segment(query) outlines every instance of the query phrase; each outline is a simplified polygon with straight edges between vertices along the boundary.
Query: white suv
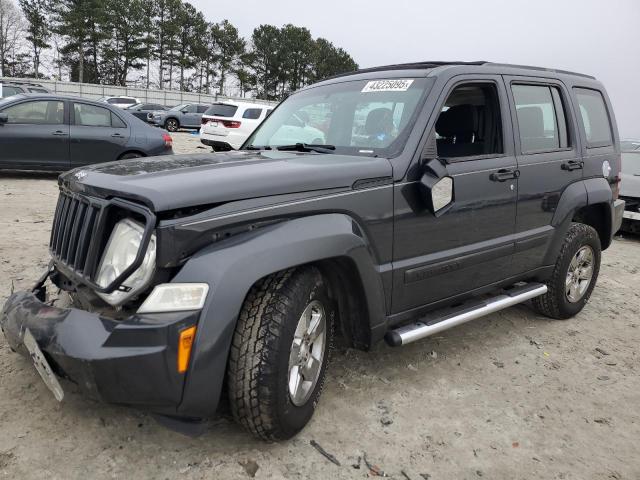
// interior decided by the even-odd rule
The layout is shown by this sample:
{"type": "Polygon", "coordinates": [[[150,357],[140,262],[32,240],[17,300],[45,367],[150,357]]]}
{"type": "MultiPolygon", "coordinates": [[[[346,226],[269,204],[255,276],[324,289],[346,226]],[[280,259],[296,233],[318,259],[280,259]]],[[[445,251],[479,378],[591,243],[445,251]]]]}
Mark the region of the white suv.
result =
{"type": "Polygon", "coordinates": [[[225,151],[233,149],[237,150],[275,107],[263,104],[239,102],[226,102],[224,103],[215,103],[203,114],[201,122],[200,137],[202,143],[213,148],[214,151],[225,151]]]}

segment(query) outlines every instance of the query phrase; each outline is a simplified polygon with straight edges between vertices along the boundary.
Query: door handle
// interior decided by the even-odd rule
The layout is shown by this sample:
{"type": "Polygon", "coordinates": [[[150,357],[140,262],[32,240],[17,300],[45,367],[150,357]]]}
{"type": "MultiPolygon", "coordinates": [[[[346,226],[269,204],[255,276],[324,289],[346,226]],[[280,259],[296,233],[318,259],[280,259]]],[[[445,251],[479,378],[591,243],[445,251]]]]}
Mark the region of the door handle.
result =
{"type": "Polygon", "coordinates": [[[57,136],[65,136],[69,135],[65,132],[59,130],[57,131],[52,132],[52,135],[57,136]]]}
{"type": "Polygon", "coordinates": [[[502,169],[497,172],[495,172],[490,175],[490,180],[499,182],[503,182],[512,179],[517,179],[520,175],[520,171],[516,169],[502,169]]]}
{"type": "Polygon", "coordinates": [[[561,168],[564,170],[569,171],[580,169],[583,169],[584,165],[584,161],[571,160],[561,164],[561,168]]]}
{"type": "Polygon", "coordinates": [[[118,133],[115,133],[111,135],[111,137],[116,138],[124,138],[124,136],[118,133]]]}

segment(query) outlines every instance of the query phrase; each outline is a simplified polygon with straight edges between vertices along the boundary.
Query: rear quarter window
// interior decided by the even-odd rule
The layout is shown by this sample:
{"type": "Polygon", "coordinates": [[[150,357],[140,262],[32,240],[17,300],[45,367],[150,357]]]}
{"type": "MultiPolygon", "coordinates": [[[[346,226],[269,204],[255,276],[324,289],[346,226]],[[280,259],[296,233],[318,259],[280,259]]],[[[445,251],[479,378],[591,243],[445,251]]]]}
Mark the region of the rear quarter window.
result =
{"type": "Polygon", "coordinates": [[[224,117],[228,118],[234,116],[238,108],[236,105],[220,104],[215,104],[206,109],[205,115],[219,117],[224,117]]]}
{"type": "Polygon", "coordinates": [[[580,116],[585,132],[587,143],[587,147],[590,148],[612,145],[612,130],[609,116],[605,102],[601,92],[595,90],[584,88],[574,88],[575,93],[578,103],[580,116]]]}
{"type": "Polygon", "coordinates": [[[259,119],[260,116],[262,112],[262,109],[254,108],[249,108],[248,110],[247,108],[243,114],[243,118],[248,119],[259,119]]]}

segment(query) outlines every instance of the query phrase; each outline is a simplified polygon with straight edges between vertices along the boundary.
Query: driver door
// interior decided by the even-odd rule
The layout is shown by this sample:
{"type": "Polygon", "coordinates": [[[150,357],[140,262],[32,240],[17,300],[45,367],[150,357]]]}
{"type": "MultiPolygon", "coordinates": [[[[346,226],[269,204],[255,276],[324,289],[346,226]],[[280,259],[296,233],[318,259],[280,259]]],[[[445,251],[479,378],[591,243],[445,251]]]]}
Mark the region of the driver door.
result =
{"type": "Polygon", "coordinates": [[[431,133],[437,145],[437,157],[409,169],[411,177],[394,191],[395,206],[392,313],[401,313],[472,291],[504,279],[512,259],[516,224],[517,166],[513,144],[508,103],[503,81],[500,76],[465,77],[452,78],[439,100],[439,115],[431,133]]]}
{"type": "Polygon", "coordinates": [[[19,168],[63,171],[69,169],[69,125],[67,120],[66,102],[59,100],[35,100],[11,104],[0,111],[7,115],[7,123],[0,123],[0,168],[19,168]]]}

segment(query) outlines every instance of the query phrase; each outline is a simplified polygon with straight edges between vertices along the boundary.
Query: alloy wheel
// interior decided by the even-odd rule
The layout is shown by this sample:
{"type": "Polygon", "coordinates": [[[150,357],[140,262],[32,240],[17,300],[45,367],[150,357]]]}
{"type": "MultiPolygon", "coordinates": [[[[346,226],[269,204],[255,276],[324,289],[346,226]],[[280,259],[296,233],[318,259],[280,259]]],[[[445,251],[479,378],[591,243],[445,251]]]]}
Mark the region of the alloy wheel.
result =
{"type": "Polygon", "coordinates": [[[326,339],[326,317],[325,310],[321,302],[315,300],[308,304],[301,315],[296,328],[290,352],[289,365],[288,385],[290,398],[294,405],[301,406],[307,402],[315,388],[323,365],[326,339]]]}
{"type": "Polygon", "coordinates": [[[590,246],[584,244],[576,253],[570,262],[566,277],[565,286],[565,291],[567,299],[570,303],[575,303],[581,300],[588,289],[593,277],[595,257],[593,250],[590,246]]]}

